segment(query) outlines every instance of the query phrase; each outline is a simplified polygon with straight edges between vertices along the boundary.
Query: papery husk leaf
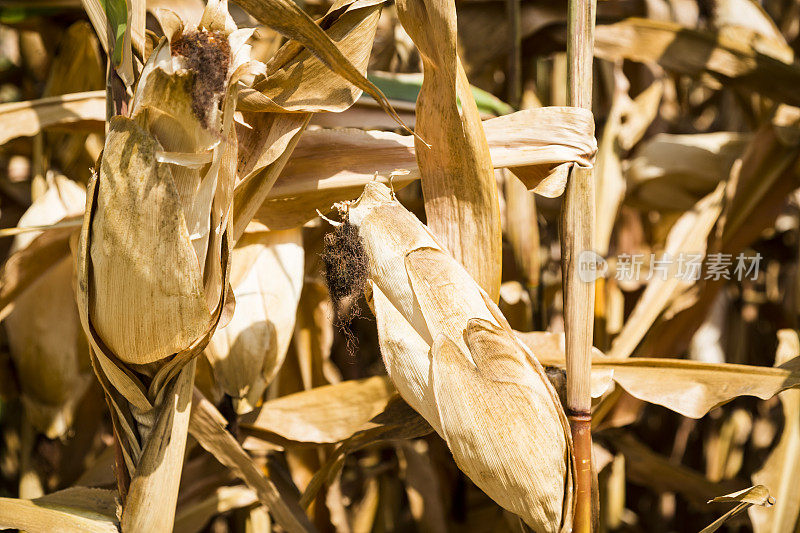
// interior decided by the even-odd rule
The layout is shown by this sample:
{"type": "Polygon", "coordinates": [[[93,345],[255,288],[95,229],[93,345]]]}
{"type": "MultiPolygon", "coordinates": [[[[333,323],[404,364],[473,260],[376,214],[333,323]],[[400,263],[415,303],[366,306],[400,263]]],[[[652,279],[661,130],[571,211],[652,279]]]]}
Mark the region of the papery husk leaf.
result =
{"type": "Polygon", "coordinates": [[[24,136],[32,136],[44,129],[58,126],[75,128],[82,127],[95,131],[102,131],[106,116],[105,97],[105,91],[88,91],[19,102],[0,104],[0,145],[14,138],[24,136]]]}
{"type": "MultiPolygon", "coordinates": [[[[752,482],[769,488],[776,501],[774,508],[770,509],[760,506],[749,507],[748,511],[755,533],[778,533],[786,531],[795,531],[800,513],[800,491],[796,482],[800,473],[800,390],[794,389],[781,392],[778,396],[782,404],[784,423],[780,437],[761,468],[751,476],[752,482]]],[[[778,335],[779,342],[775,362],[776,366],[783,364],[789,360],[800,355],[800,343],[797,332],[793,330],[779,330],[778,335]]]]}
{"type": "Polygon", "coordinates": [[[461,262],[474,278],[496,302],[499,296],[502,239],[497,188],[488,146],[477,108],[457,52],[456,4],[445,0],[402,0],[397,3],[398,18],[416,45],[423,63],[424,79],[417,101],[415,129],[430,146],[417,139],[415,143],[417,160],[420,171],[428,226],[455,258],[461,262]]]}
{"type": "Polygon", "coordinates": [[[112,491],[79,487],[73,487],[32,500],[5,498],[0,498],[0,529],[18,529],[32,532],[49,531],[103,533],[113,533],[118,532],[120,509],[116,496],[112,491]]]}
{"type": "Polygon", "coordinates": [[[595,34],[595,54],[599,57],[611,60],[628,59],[641,62],[656,62],[666,69],[691,76],[701,77],[715,88],[736,87],[758,92],[776,101],[795,106],[800,105],[800,98],[794,89],[800,81],[800,67],[754,49],[749,42],[735,36],[691,29],[674,23],[643,19],[633,18],[611,25],[598,25],[595,34]]]}
{"type": "Polygon", "coordinates": [[[161,402],[154,405],[155,413],[146,413],[155,419],[147,435],[141,454],[137,459],[135,472],[132,477],[122,516],[121,525],[123,531],[165,531],[172,527],[173,523],[191,410],[195,363],[193,360],[182,369],[177,377],[163,393],[161,402]]]}
{"type": "Polygon", "coordinates": [[[775,500],[771,497],[767,488],[761,485],[757,485],[752,487],[733,493],[713,498],[707,503],[728,502],[738,502],[739,504],[701,531],[700,533],[712,533],[720,528],[729,519],[755,505],[768,507],[774,504],[775,500]]]}
{"type": "MultiPolygon", "coordinates": [[[[357,380],[348,380],[337,384],[318,387],[279,398],[265,403],[256,411],[240,418],[240,427],[253,437],[273,439],[277,437],[295,442],[328,443],[340,442],[356,433],[374,427],[369,421],[383,411],[396,394],[394,387],[385,375],[357,380]]],[[[243,444],[246,449],[253,440],[249,438],[243,444]]]]}
{"type": "Polygon", "coordinates": [[[379,340],[387,371],[403,397],[447,440],[460,439],[450,445],[458,465],[496,501],[522,513],[524,520],[537,531],[556,531],[570,527],[573,512],[572,485],[574,474],[568,425],[556,394],[537,361],[515,338],[496,306],[456,261],[447,255],[427,228],[392,198],[389,190],[380,183],[370,183],[349,211],[349,221],[357,227],[370,261],[369,285],[378,323],[379,340]],[[443,393],[457,400],[451,385],[437,382],[437,354],[441,341],[434,341],[441,335],[455,343],[468,368],[477,363],[480,371],[486,350],[478,339],[470,336],[475,326],[469,324],[484,324],[494,332],[487,341],[496,357],[504,361],[517,361],[519,365],[501,364],[491,378],[479,380],[468,388],[458,387],[472,401],[491,397],[492,391],[516,383],[534,393],[517,397],[503,426],[518,423],[528,434],[501,432],[501,426],[444,427],[455,422],[440,401],[443,393]],[[523,442],[537,442],[540,430],[546,432],[549,440],[547,459],[540,452],[524,458],[533,462],[520,469],[516,449],[523,442]],[[543,414],[540,424],[525,425],[525,417],[515,418],[519,409],[527,412],[527,405],[543,414]],[[548,510],[544,520],[532,508],[559,509],[554,517],[548,510]],[[528,471],[546,475],[546,481],[537,475],[519,479],[519,473],[528,471]],[[534,466],[539,460],[546,464],[546,469],[534,466]]]}
{"type": "Polygon", "coordinates": [[[233,398],[235,410],[240,414],[250,411],[256,406],[264,391],[280,369],[287,352],[294,328],[295,317],[303,281],[304,251],[302,245],[302,230],[298,229],[278,232],[262,232],[246,233],[233,251],[231,279],[236,305],[233,316],[228,324],[216,331],[205,352],[214,370],[217,382],[225,392],[233,398]]]}
{"type": "MultiPolygon", "coordinates": [[[[85,219],[77,249],[78,305],[83,329],[89,339],[94,370],[105,392],[114,428],[118,490],[127,498],[122,520],[124,531],[163,531],[172,528],[187,437],[196,360],[210,339],[226,308],[232,224],[231,210],[236,161],[236,140],[232,130],[236,80],[225,70],[222,88],[206,101],[196,99],[190,81],[202,73],[176,67],[171,53],[186,54],[186,47],[173,50],[164,39],[146,64],[131,107],[132,118],[113,117],[102,160],[88,187],[85,219]],[[199,169],[196,161],[208,162],[199,169]]],[[[209,1],[204,26],[229,33],[235,27],[227,12],[227,2],[209,1]]],[[[227,50],[215,37],[207,44],[227,50]]],[[[201,38],[185,46],[204,46],[201,38]]]]}
{"type": "Polygon", "coordinates": [[[472,480],[504,507],[524,517],[527,524],[544,531],[540,524],[561,524],[565,506],[570,505],[571,484],[562,486],[564,503],[550,496],[559,487],[552,484],[565,476],[565,472],[552,472],[556,464],[569,464],[571,451],[555,446],[547,454],[539,443],[563,440],[563,426],[549,424],[555,414],[530,399],[538,396],[549,397],[545,382],[531,380],[519,383],[517,376],[523,373],[528,363],[521,351],[515,352],[504,331],[487,321],[471,319],[466,333],[476,367],[472,366],[458,346],[444,335],[439,335],[431,348],[434,391],[446,440],[460,468],[471,475],[472,480]],[[515,467],[509,465],[500,471],[487,472],[484,466],[486,459],[475,461],[471,447],[480,447],[485,457],[503,457],[509,447],[515,447],[519,462],[515,467]],[[516,439],[529,431],[529,422],[540,428],[536,439],[516,439]],[[487,392],[476,398],[471,392],[473,387],[487,392]],[[504,350],[498,354],[498,340],[504,350]],[[500,433],[493,431],[493,427],[502,428],[500,433]],[[506,440],[503,435],[514,436],[506,440]]]}
{"type": "MultiPolygon", "coordinates": [[[[256,214],[254,219],[272,229],[284,229],[298,226],[316,216],[316,209],[328,209],[332,203],[354,198],[378,174],[386,176],[398,170],[392,182],[399,189],[419,177],[413,137],[386,132],[347,130],[319,130],[305,132],[285,168],[256,214]]],[[[561,181],[560,169],[575,163],[589,165],[596,149],[591,112],[579,108],[548,107],[527,110],[483,122],[494,168],[509,168],[522,179],[527,188],[545,196],[559,196],[562,192],[566,181],[561,181]]]]}
{"type": "Polygon", "coordinates": [[[158,142],[132,120],[116,116],[111,122],[99,176],[95,214],[87,213],[91,227],[92,297],[90,301],[91,320],[99,336],[122,361],[141,364],[157,361],[182,350],[203,333],[210,321],[197,255],[192,245],[178,194],[173,182],[170,167],[156,162],[155,153],[159,148],[158,142]],[[130,182],[129,175],[142,176],[141,182],[130,182]],[[148,257],[148,264],[141,264],[141,257],[148,257]],[[173,227],[163,221],[178,221],[173,227]]]}
{"type": "Polygon", "coordinates": [[[294,498],[289,495],[281,493],[279,489],[269,478],[264,476],[259,468],[236,440],[226,429],[227,422],[211,403],[196,391],[189,429],[192,435],[200,444],[205,449],[256,492],[260,500],[270,511],[280,525],[290,532],[314,531],[314,528],[294,498]]]}

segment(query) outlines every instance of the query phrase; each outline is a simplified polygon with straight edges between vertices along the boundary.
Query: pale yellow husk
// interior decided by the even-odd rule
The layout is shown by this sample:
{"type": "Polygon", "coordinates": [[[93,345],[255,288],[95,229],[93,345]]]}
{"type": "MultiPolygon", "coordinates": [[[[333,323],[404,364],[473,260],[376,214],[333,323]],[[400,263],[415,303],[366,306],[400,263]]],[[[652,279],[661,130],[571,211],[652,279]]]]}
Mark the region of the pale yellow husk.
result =
{"type": "MultiPolygon", "coordinates": [[[[87,344],[81,328],[73,288],[74,268],[72,258],[65,257],[48,270],[16,298],[13,310],[5,320],[11,356],[14,362],[27,415],[34,427],[50,438],[60,437],[68,430],[72,422],[75,407],[91,380],[87,344]]],[[[81,212],[85,201],[83,187],[61,176],[54,176],[46,192],[36,200],[19,221],[19,227],[44,225],[81,212]]],[[[12,246],[12,252],[22,250],[32,242],[39,232],[28,232],[17,236],[12,246]]]]}
{"type": "Polygon", "coordinates": [[[233,251],[231,278],[236,305],[232,319],[226,326],[216,331],[205,352],[213,368],[216,380],[223,390],[233,398],[235,410],[241,414],[251,411],[257,404],[263,393],[282,365],[293,333],[297,306],[302,288],[304,269],[304,250],[302,244],[302,229],[297,229],[283,231],[246,233],[233,251]]]}
{"type": "Polygon", "coordinates": [[[574,469],[568,423],[555,392],[534,355],[517,340],[496,305],[459,264],[445,252],[425,226],[393,198],[388,188],[375,181],[349,209],[349,221],[358,227],[369,259],[369,291],[377,319],[380,345],[387,371],[403,398],[422,415],[446,441],[459,467],[481,488],[503,507],[520,515],[535,531],[568,531],[572,522],[574,469]]]}
{"type": "MultiPolygon", "coordinates": [[[[220,253],[230,215],[236,164],[236,143],[232,129],[237,80],[249,73],[248,47],[242,43],[250,32],[236,29],[226,12],[208,7],[201,28],[228,36],[230,56],[223,90],[202,101],[194,99],[193,84],[211,83],[203,74],[187,69],[187,60],[173,51],[165,39],[151,55],[139,81],[132,103],[131,118],[117,116],[111,120],[100,167],[95,204],[87,209],[86,224],[91,224],[88,244],[91,258],[89,314],[92,325],[107,347],[125,363],[145,364],[157,361],[184,350],[210,327],[213,311],[220,298],[223,270],[220,266],[220,253]]],[[[191,37],[191,31],[178,28],[169,36],[174,43],[181,35],[191,37]]]]}

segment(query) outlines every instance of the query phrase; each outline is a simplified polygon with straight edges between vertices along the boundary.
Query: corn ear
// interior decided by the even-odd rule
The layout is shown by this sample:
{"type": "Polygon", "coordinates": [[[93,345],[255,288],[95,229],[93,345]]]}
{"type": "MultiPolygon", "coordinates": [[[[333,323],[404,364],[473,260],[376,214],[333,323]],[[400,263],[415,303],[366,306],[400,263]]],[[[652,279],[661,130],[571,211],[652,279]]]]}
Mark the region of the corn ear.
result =
{"type": "MultiPolygon", "coordinates": [[[[73,291],[74,263],[67,255],[47,270],[16,298],[13,309],[5,320],[10,352],[16,368],[21,390],[21,398],[32,425],[50,439],[64,435],[71,425],[75,408],[91,380],[86,341],[81,328],[73,291]]],[[[55,176],[46,192],[36,200],[19,221],[19,227],[45,225],[81,212],[86,197],[81,186],[61,176],[55,176]]],[[[17,236],[12,246],[12,253],[24,249],[37,237],[38,232],[27,232],[17,236]]]]}
{"type": "Polygon", "coordinates": [[[232,396],[236,412],[240,414],[252,411],[283,363],[293,332],[297,306],[303,281],[304,257],[301,228],[286,231],[245,233],[232,253],[231,282],[236,301],[236,307],[231,321],[224,327],[217,330],[205,352],[213,368],[217,382],[227,394],[232,396]]]}
{"type": "Polygon", "coordinates": [[[172,527],[188,427],[196,360],[208,343],[226,307],[237,147],[232,122],[239,81],[247,79],[258,66],[249,62],[249,47],[243,43],[253,30],[237,30],[224,1],[209,1],[197,29],[172,27],[145,64],[132,101],[130,118],[119,116],[112,118],[99,168],[89,184],[84,222],[78,247],[78,304],[82,325],[90,342],[93,367],[106,393],[119,446],[117,473],[120,492],[126,499],[122,517],[122,531],[162,531],[172,527]]]}
{"type": "Polygon", "coordinates": [[[536,358],[519,342],[491,299],[453,258],[446,254],[428,229],[393,198],[388,187],[373,181],[349,210],[349,222],[358,228],[369,262],[368,289],[377,319],[379,341],[386,368],[401,395],[445,439],[459,467],[497,503],[521,516],[535,531],[568,531],[572,521],[574,468],[568,422],[555,393],[536,358]]]}

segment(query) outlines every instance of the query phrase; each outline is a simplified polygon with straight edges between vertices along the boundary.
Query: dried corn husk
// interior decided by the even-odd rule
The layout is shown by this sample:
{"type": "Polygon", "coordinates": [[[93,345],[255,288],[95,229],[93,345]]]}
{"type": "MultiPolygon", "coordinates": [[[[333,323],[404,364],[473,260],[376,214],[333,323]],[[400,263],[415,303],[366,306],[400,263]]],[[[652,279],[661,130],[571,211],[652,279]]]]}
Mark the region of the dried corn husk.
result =
{"type": "Polygon", "coordinates": [[[113,117],[96,183],[89,185],[96,188],[96,207],[87,211],[86,223],[91,225],[89,248],[92,263],[89,318],[100,339],[124,362],[142,364],[158,361],[188,347],[210,327],[213,311],[219,302],[224,268],[220,268],[220,253],[230,215],[236,145],[232,135],[233,109],[237,79],[247,72],[247,46],[241,44],[250,32],[235,31],[224,20],[205,20],[204,29],[197,33],[179,28],[156,48],[144,69],[133,100],[131,118],[113,117]],[[143,177],[132,186],[128,176],[137,174],[143,177]],[[201,65],[219,61],[218,67],[201,65]]]}
{"type": "Polygon", "coordinates": [[[500,505],[518,514],[536,531],[569,530],[572,521],[574,468],[568,424],[556,394],[537,360],[515,337],[494,303],[456,261],[446,254],[426,227],[392,198],[389,188],[373,181],[349,210],[349,222],[357,227],[369,260],[368,286],[377,319],[380,345],[386,368],[401,395],[444,437],[459,467],[500,505]]]}
{"type": "Polygon", "coordinates": [[[304,270],[304,250],[302,244],[302,228],[287,231],[246,233],[233,251],[231,279],[236,305],[232,319],[225,327],[216,331],[205,352],[212,365],[217,382],[227,394],[232,395],[236,412],[242,414],[252,410],[282,365],[293,333],[297,306],[302,286],[304,270]]]}
{"type": "MultiPolygon", "coordinates": [[[[74,274],[73,261],[66,256],[41,275],[23,292],[16,298],[13,310],[5,320],[11,355],[15,364],[27,415],[34,427],[50,438],[62,437],[71,424],[75,407],[91,379],[86,341],[81,328],[72,287],[74,274]]],[[[85,194],[82,187],[62,176],[56,176],[48,189],[28,210],[19,221],[19,227],[44,225],[81,212],[85,201],[85,194]]],[[[37,232],[28,232],[17,236],[12,247],[12,253],[22,250],[31,244],[37,236],[37,232]]]]}
{"type": "Polygon", "coordinates": [[[164,531],[172,526],[189,421],[196,356],[205,348],[222,314],[227,291],[232,220],[231,212],[236,163],[236,140],[232,126],[235,101],[240,81],[249,81],[258,66],[249,61],[249,47],[243,44],[253,30],[237,30],[224,1],[209,1],[196,31],[179,25],[165,29],[168,36],[155,48],[143,70],[131,106],[131,118],[118,116],[111,119],[99,171],[89,184],[86,212],[78,250],[78,300],[82,324],[91,344],[92,363],[106,393],[124,465],[116,464],[120,492],[126,491],[126,475],[131,478],[122,518],[122,531],[164,531]]]}

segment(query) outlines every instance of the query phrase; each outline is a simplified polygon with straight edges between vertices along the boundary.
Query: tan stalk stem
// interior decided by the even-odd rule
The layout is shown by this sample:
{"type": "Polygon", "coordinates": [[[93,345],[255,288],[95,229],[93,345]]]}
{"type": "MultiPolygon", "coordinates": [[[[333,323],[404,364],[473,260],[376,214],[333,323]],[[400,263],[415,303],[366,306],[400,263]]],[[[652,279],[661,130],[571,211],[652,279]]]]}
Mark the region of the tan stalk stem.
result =
{"type": "MultiPolygon", "coordinates": [[[[561,225],[562,267],[566,340],[567,398],[568,415],[573,439],[577,474],[574,531],[578,533],[591,532],[593,523],[592,502],[591,435],[591,405],[590,382],[594,311],[594,282],[581,281],[579,260],[581,252],[593,249],[594,217],[594,186],[592,169],[575,165],[572,170],[565,193],[561,225]]],[[[567,52],[568,63],[567,74],[568,105],[591,110],[592,80],[593,37],[595,17],[595,0],[569,0],[567,52]]]]}

